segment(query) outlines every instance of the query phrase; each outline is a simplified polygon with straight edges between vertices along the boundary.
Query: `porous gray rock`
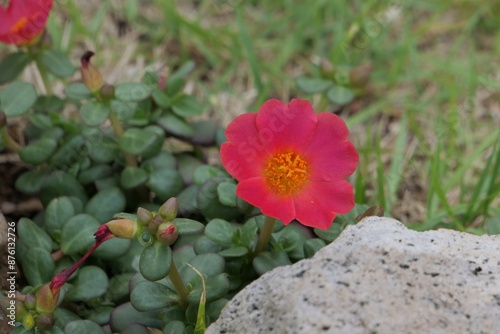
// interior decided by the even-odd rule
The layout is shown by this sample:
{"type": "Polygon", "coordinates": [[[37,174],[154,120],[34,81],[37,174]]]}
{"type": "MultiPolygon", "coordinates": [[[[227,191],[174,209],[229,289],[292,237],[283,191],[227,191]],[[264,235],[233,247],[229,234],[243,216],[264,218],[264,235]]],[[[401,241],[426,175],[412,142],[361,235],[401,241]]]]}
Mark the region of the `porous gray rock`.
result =
{"type": "Polygon", "coordinates": [[[207,329],[207,334],[226,333],[349,333],[444,333],[500,333],[500,236],[478,236],[445,229],[423,232],[412,231],[396,220],[382,217],[368,217],[356,225],[350,226],[331,244],[321,250],[311,259],[301,261],[293,265],[277,268],[267,273],[237,294],[224,308],[219,319],[207,329]]]}

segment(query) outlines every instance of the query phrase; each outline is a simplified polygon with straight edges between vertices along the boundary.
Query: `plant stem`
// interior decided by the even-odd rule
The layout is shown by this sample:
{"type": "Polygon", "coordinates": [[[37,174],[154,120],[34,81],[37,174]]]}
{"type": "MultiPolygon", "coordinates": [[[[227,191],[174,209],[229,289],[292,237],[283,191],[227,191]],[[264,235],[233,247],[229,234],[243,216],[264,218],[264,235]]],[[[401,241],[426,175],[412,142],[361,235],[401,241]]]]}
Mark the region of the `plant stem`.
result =
{"type": "MultiPolygon", "coordinates": [[[[123,133],[124,133],[123,128],[120,121],[116,115],[112,110],[109,116],[109,117],[109,118],[111,125],[116,136],[118,138],[122,137],[123,133]]],[[[129,166],[136,167],[138,166],[137,159],[133,156],[127,153],[123,152],[124,157],[127,165],[129,166]]]]}
{"type": "Polygon", "coordinates": [[[271,237],[274,226],[276,219],[268,216],[266,216],[265,221],[260,234],[259,237],[255,250],[254,255],[256,255],[262,252],[266,249],[268,243],[271,237]]]}
{"type": "Polygon", "coordinates": [[[17,153],[19,153],[22,148],[14,139],[10,136],[5,127],[1,127],[3,128],[0,128],[0,134],[3,141],[5,145],[6,146],[14,152],[17,153]]]}
{"type": "Polygon", "coordinates": [[[171,268],[168,275],[176,290],[179,295],[180,299],[179,301],[180,305],[183,309],[186,309],[188,305],[187,299],[188,293],[187,289],[182,280],[175,265],[175,262],[172,260],[171,268]]]}
{"type": "Polygon", "coordinates": [[[40,75],[41,76],[44,88],[47,95],[53,95],[53,92],[52,87],[49,80],[48,74],[46,70],[39,60],[37,59],[35,62],[40,75]]]}

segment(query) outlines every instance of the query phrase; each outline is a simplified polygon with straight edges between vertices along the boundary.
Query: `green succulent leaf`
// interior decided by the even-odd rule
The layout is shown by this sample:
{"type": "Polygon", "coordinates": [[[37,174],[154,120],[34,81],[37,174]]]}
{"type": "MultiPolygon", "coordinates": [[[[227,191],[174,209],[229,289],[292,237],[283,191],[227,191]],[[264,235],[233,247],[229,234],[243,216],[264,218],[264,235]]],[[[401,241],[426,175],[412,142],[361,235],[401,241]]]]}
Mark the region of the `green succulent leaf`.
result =
{"type": "Polygon", "coordinates": [[[157,282],[145,281],[133,288],[130,297],[132,305],[139,311],[148,311],[163,308],[174,305],[179,301],[178,295],[164,285],[157,282]]]}
{"type": "MultiPolygon", "coordinates": [[[[225,264],[224,258],[217,254],[200,254],[191,259],[188,263],[190,264],[204,275],[207,277],[212,277],[216,275],[220,274],[224,272],[225,264]]],[[[184,264],[180,270],[180,274],[185,284],[193,284],[194,280],[199,278],[198,274],[190,267],[184,264]]]]}
{"type": "Polygon", "coordinates": [[[207,237],[205,236],[200,236],[195,242],[193,246],[194,249],[197,255],[201,254],[214,253],[218,253],[222,248],[222,246],[214,242],[207,237]]]}
{"type": "Polygon", "coordinates": [[[76,321],[69,322],[64,328],[64,333],[85,334],[91,333],[96,334],[105,334],[106,332],[96,323],[92,321],[88,320],[74,320],[76,321]]]}
{"type": "Polygon", "coordinates": [[[64,101],[60,98],[56,96],[52,95],[48,95],[50,96],[38,96],[37,100],[33,108],[35,112],[41,112],[46,113],[57,112],[62,111],[65,105],[64,101]]]}
{"type": "Polygon", "coordinates": [[[139,155],[143,153],[151,147],[154,143],[156,139],[156,134],[143,129],[135,128],[131,128],[126,130],[122,137],[120,137],[119,142],[120,149],[127,153],[134,155],[139,155]]]}
{"type": "Polygon", "coordinates": [[[487,233],[491,235],[495,235],[500,234],[500,216],[490,217],[486,222],[486,229],[487,233]]]}
{"type": "Polygon", "coordinates": [[[175,157],[169,152],[163,151],[155,155],[155,156],[145,160],[142,162],[141,166],[145,171],[152,172],[156,170],[169,169],[175,169],[177,164],[175,157]]]}
{"type": "Polygon", "coordinates": [[[83,83],[79,82],[75,83],[69,83],[64,90],[65,95],[69,98],[77,100],[81,100],[91,98],[92,94],[89,90],[83,83]]]}
{"type": "Polygon", "coordinates": [[[24,69],[31,61],[31,57],[28,53],[20,52],[17,52],[6,55],[0,62],[0,84],[4,84],[15,79],[24,69]]]}
{"type": "Polygon", "coordinates": [[[73,288],[66,294],[65,299],[69,301],[86,301],[103,295],[107,290],[109,283],[107,275],[102,268],[94,266],[85,266],[79,270],[78,275],[71,282],[73,288]]]}
{"type": "Polygon", "coordinates": [[[93,217],[87,214],[78,214],[67,221],[62,230],[61,237],[61,249],[65,255],[75,255],[88,250],[88,249],[95,241],[93,234],[95,233],[100,225],[98,221],[93,217]]]}
{"type": "Polygon", "coordinates": [[[16,179],[15,185],[16,189],[20,191],[25,193],[32,194],[39,192],[45,179],[48,175],[50,171],[47,168],[43,169],[34,170],[26,172],[16,179]]]}
{"type": "Polygon", "coordinates": [[[205,235],[211,240],[221,245],[232,245],[234,232],[235,230],[232,225],[228,222],[222,219],[215,218],[208,223],[205,228],[205,235]]]}
{"type": "Polygon", "coordinates": [[[113,333],[121,333],[127,326],[131,324],[136,323],[142,324],[149,327],[160,328],[162,324],[158,317],[161,310],[157,310],[144,312],[137,311],[130,302],[114,308],[111,314],[110,321],[110,325],[113,333]]]}
{"type": "Polygon", "coordinates": [[[150,247],[145,247],[141,254],[139,264],[139,268],[142,275],[147,279],[151,281],[156,281],[166,277],[170,271],[172,260],[172,252],[171,248],[156,240],[150,247]]]}
{"type": "Polygon", "coordinates": [[[235,257],[241,257],[245,256],[249,252],[248,248],[241,246],[236,246],[238,247],[234,247],[226,249],[222,251],[218,252],[218,254],[224,257],[230,257],[228,258],[235,257]]]}
{"type": "MultiPolygon", "coordinates": [[[[205,279],[206,297],[206,301],[210,302],[221,298],[229,292],[230,287],[230,283],[227,277],[227,274],[223,273],[205,279]]],[[[203,287],[202,284],[196,284],[194,288],[190,292],[188,296],[188,302],[195,304],[200,302],[203,287]]]]}
{"type": "MultiPolygon", "coordinates": [[[[47,130],[51,128],[53,125],[53,123],[51,119],[48,115],[42,114],[40,113],[42,112],[40,112],[36,113],[28,114],[27,117],[32,125],[33,125],[39,129],[43,130],[47,130]]],[[[41,139],[46,138],[52,139],[49,137],[41,137],[41,139]]]]}
{"type": "Polygon", "coordinates": [[[114,171],[112,167],[108,165],[103,164],[101,165],[95,165],[91,167],[80,172],[78,176],[78,180],[79,180],[81,184],[85,185],[90,184],[96,181],[111,175],[115,172],[114,171]]]}
{"type": "Polygon", "coordinates": [[[329,89],[327,93],[327,96],[329,100],[333,103],[340,105],[345,105],[352,101],[353,100],[355,96],[354,92],[350,89],[342,86],[335,85],[329,89]]]}
{"type": "Polygon", "coordinates": [[[121,172],[120,182],[124,189],[131,189],[143,184],[147,181],[148,177],[148,173],[144,169],[136,167],[128,166],[121,172]]]}
{"type": "Polygon", "coordinates": [[[304,253],[306,258],[311,258],[318,251],[322,248],[326,246],[326,243],[321,239],[316,238],[312,239],[306,240],[303,246],[304,248],[304,253]]]}
{"type": "Polygon", "coordinates": [[[299,77],[297,80],[297,86],[305,93],[309,94],[320,93],[325,91],[333,85],[333,82],[329,80],[321,78],[307,77],[299,77]]]}
{"type": "Polygon", "coordinates": [[[225,172],[218,168],[214,166],[204,164],[197,167],[194,171],[194,173],[193,180],[195,184],[202,185],[210,179],[216,176],[226,176],[225,172]]]}
{"type": "Polygon", "coordinates": [[[343,230],[343,226],[341,224],[334,222],[327,230],[323,230],[315,228],[314,231],[315,234],[327,242],[331,242],[337,238],[343,230]]]}
{"type": "Polygon", "coordinates": [[[150,95],[151,91],[146,85],[141,83],[136,83],[128,82],[120,84],[115,87],[115,97],[119,100],[127,102],[137,102],[141,101],[145,99],[150,95]]]}
{"type": "Polygon", "coordinates": [[[217,192],[219,201],[223,204],[227,206],[237,207],[236,206],[236,184],[232,182],[221,182],[217,187],[217,192]]]}
{"type": "Polygon", "coordinates": [[[40,193],[40,198],[43,205],[46,206],[54,198],[65,196],[72,196],[77,198],[83,203],[87,203],[87,195],[82,185],[78,182],[76,178],[69,174],[65,172],[61,171],[56,171],[48,176],[43,183],[40,193]]]}
{"type": "Polygon", "coordinates": [[[120,257],[127,253],[130,248],[131,244],[131,239],[113,238],[108,240],[97,249],[92,255],[92,257],[107,260],[112,260],[120,257]]]}
{"type": "Polygon", "coordinates": [[[55,262],[50,253],[47,249],[38,247],[33,247],[28,250],[22,257],[23,272],[24,276],[27,280],[30,285],[35,286],[43,284],[49,282],[54,274],[55,262]]]}
{"type": "Polygon", "coordinates": [[[256,271],[259,275],[263,275],[264,273],[273,269],[280,266],[290,265],[291,263],[290,259],[285,251],[280,251],[278,252],[265,252],[258,255],[253,261],[253,266],[256,271]]]}
{"type": "Polygon", "coordinates": [[[47,207],[44,213],[44,221],[45,227],[47,231],[54,239],[59,240],[64,226],[75,214],[75,209],[71,200],[67,197],[59,197],[52,200],[47,207]]]}
{"type": "Polygon", "coordinates": [[[192,126],[183,119],[178,116],[174,114],[168,113],[157,120],[158,125],[159,125],[169,133],[174,136],[179,137],[185,139],[191,138],[194,134],[194,130],[192,126]]]}
{"type": "Polygon", "coordinates": [[[90,143],[90,150],[89,155],[92,160],[98,163],[108,163],[117,159],[120,153],[118,144],[112,139],[107,137],[104,137],[100,140],[90,143]]]}
{"type": "Polygon", "coordinates": [[[124,210],[126,205],[126,199],[124,194],[119,188],[115,187],[110,187],[100,191],[90,199],[85,208],[85,212],[91,215],[97,219],[100,223],[104,223],[112,219],[114,214],[117,212],[120,212],[124,210]]]}
{"type": "Polygon", "coordinates": [[[89,101],[82,106],[80,110],[80,115],[85,124],[89,126],[98,126],[106,120],[109,116],[110,112],[110,108],[108,105],[94,101],[89,101]]]}
{"type": "Polygon", "coordinates": [[[37,94],[32,84],[24,82],[19,81],[15,81],[3,87],[0,91],[0,109],[9,117],[14,117],[23,115],[28,112],[37,100],[37,94]]]}
{"type": "Polygon", "coordinates": [[[175,98],[172,102],[172,109],[174,113],[181,117],[185,117],[194,116],[200,115],[203,111],[202,107],[194,97],[186,94],[181,94],[175,98]]]}
{"type": "Polygon", "coordinates": [[[40,61],[43,66],[51,73],[58,77],[66,77],[71,76],[75,72],[75,68],[70,61],[68,56],[64,53],[60,51],[53,49],[47,49],[42,52],[40,56],[40,61]]]}
{"type": "Polygon", "coordinates": [[[50,252],[52,249],[52,241],[49,235],[36,224],[31,220],[27,218],[21,218],[18,223],[17,228],[18,236],[24,245],[28,246],[31,248],[38,247],[46,250],[50,252]]]}
{"type": "Polygon", "coordinates": [[[183,218],[176,218],[172,221],[177,225],[179,235],[197,234],[202,232],[205,226],[201,223],[197,221],[191,219],[183,218]]]}
{"type": "Polygon", "coordinates": [[[162,331],[163,333],[174,334],[184,334],[186,326],[183,321],[177,320],[172,320],[174,321],[170,321],[163,327],[162,331]]]}
{"type": "Polygon", "coordinates": [[[20,158],[25,162],[34,165],[39,165],[48,161],[57,148],[57,141],[53,139],[49,138],[41,138],[41,139],[21,149],[19,153],[20,158]]]}
{"type": "Polygon", "coordinates": [[[182,191],[184,187],[184,183],[181,176],[178,171],[174,170],[167,170],[157,170],[151,173],[148,180],[146,184],[150,190],[152,190],[157,196],[160,201],[165,201],[170,198],[174,197],[182,191]]]}

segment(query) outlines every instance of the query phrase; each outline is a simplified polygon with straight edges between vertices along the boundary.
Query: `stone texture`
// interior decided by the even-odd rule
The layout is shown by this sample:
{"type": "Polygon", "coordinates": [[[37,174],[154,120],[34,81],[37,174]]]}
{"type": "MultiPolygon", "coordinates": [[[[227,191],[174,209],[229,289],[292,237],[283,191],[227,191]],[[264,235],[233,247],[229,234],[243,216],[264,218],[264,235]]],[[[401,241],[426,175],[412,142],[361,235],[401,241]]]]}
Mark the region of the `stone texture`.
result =
{"type": "Polygon", "coordinates": [[[390,218],[368,217],[356,225],[347,228],[335,242],[321,250],[311,259],[301,261],[293,265],[275,269],[248,286],[233,298],[223,310],[219,320],[208,328],[206,334],[223,333],[384,333],[500,333],[500,236],[477,236],[444,229],[435,231],[417,232],[406,229],[404,225],[390,218]]]}

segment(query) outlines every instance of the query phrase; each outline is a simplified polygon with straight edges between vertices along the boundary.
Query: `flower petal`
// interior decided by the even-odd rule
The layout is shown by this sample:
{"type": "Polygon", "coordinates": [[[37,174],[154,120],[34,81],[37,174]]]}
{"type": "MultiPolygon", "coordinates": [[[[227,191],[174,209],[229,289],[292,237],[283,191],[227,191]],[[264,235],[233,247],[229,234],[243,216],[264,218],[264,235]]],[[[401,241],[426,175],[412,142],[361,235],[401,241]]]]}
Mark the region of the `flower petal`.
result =
{"type": "Polygon", "coordinates": [[[324,229],[328,229],[331,225],[337,213],[348,213],[354,206],[354,199],[353,186],[344,180],[333,182],[311,182],[305,190],[299,196],[294,199],[296,214],[296,219],[304,225],[324,229]]]}
{"type": "Polygon", "coordinates": [[[320,113],[318,116],[318,125],[311,139],[303,153],[311,167],[311,178],[315,181],[334,181],[341,180],[349,176],[355,171],[359,158],[358,154],[353,144],[347,140],[349,133],[344,121],[336,115],[328,113],[320,113]]]}
{"type": "Polygon", "coordinates": [[[256,121],[260,142],[271,152],[289,147],[294,148],[299,148],[305,143],[312,134],[317,124],[317,117],[310,103],[306,100],[294,99],[287,105],[281,101],[275,99],[264,102],[257,115],[256,121]]]}
{"type": "Polygon", "coordinates": [[[263,214],[276,218],[281,220],[284,225],[289,224],[295,217],[295,210],[292,197],[284,198],[274,195],[266,186],[264,178],[257,177],[257,178],[246,179],[242,181],[237,185],[236,194],[243,199],[253,205],[260,208],[263,214]]]}
{"type": "Polygon", "coordinates": [[[236,179],[241,180],[254,177],[262,176],[262,167],[267,157],[266,152],[258,151],[248,146],[231,142],[227,142],[222,144],[220,151],[221,159],[224,166],[228,173],[236,179]]]}

